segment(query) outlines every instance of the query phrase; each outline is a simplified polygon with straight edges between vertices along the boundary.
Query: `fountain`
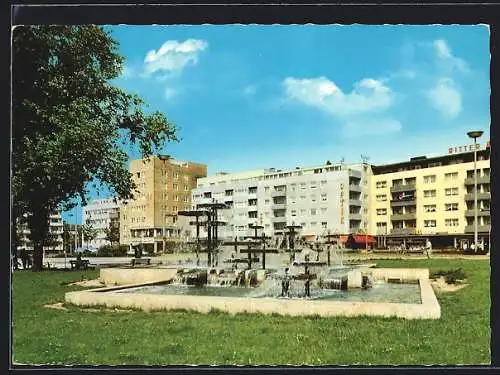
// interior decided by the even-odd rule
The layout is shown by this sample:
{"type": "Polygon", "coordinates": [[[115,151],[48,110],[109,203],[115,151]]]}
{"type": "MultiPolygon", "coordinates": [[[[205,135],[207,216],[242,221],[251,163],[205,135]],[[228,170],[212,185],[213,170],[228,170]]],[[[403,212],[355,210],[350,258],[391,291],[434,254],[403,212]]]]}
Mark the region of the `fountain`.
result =
{"type": "Polygon", "coordinates": [[[218,219],[217,210],[226,206],[224,204],[213,202],[198,206],[196,210],[179,212],[180,215],[196,217],[190,224],[196,225],[196,254],[207,252],[207,265],[200,265],[199,256],[196,266],[161,267],[145,269],[101,269],[101,277],[111,281],[115,278],[117,286],[87,291],[72,292],[66,293],[66,300],[71,303],[88,305],[101,304],[116,306],[133,306],[146,309],[183,308],[207,312],[214,308],[230,312],[258,312],[297,315],[346,316],[365,315],[396,316],[408,318],[440,318],[440,308],[428,280],[428,270],[410,269],[376,269],[360,264],[344,265],[343,252],[339,236],[328,233],[322,236],[317,236],[315,242],[309,246],[296,247],[296,238],[301,227],[293,224],[286,227],[287,249],[271,248],[267,243],[271,238],[262,232],[259,236],[262,225],[252,225],[253,235],[227,242],[219,241],[217,228],[225,223],[218,219]],[[289,259],[278,267],[268,267],[265,256],[270,253],[281,254],[291,253],[289,259]],[[219,265],[218,254],[220,246],[234,246],[234,252],[219,265]],[[207,228],[207,239],[200,239],[199,229],[202,225],[207,228]],[[134,284],[125,282],[121,271],[127,271],[134,284]],[[238,264],[246,264],[245,269],[238,269],[238,264]],[[231,268],[225,268],[223,264],[231,264],[231,268]],[[373,287],[369,288],[371,280],[375,281],[373,287]],[[400,282],[391,283],[394,279],[400,282]]]}

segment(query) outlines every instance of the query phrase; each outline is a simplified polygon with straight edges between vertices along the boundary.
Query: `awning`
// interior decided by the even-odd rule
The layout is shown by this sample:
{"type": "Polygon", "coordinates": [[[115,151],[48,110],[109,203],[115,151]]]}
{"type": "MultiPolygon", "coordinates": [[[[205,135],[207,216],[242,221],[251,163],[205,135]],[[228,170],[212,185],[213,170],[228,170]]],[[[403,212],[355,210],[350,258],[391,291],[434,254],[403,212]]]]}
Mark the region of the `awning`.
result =
{"type": "MultiPolygon", "coordinates": [[[[353,235],[354,242],[359,244],[363,244],[367,243],[370,244],[375,243],[375,238],[373,237],[374,236],[361,234],[362,235],[353,235]]],[[[340,235],[339,237],[342,242],[345,243],[348,241],[349,236],[347,235],[340,235]]]]}

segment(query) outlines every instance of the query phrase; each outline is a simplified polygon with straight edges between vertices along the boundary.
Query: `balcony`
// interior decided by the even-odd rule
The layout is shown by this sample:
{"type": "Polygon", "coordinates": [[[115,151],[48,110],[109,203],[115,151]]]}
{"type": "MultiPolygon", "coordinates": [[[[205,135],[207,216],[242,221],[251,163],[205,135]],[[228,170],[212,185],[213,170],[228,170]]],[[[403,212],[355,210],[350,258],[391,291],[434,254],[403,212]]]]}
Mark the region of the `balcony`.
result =
{"type": "Polygon", "coordinates": [[[396,235],[408,235],[415,234],[416,232],[416,228],[395,228],[391,230],[391,234],[396,235]]]}
{"type": "MultiPolygon", "coordinates": [[[[491,225],[478,225],[478,232],[483,233],[485,233],[490,232],[491,228],[491,225]]],[[[474,225],[467,225],[465,228],[465,233],[474,233],[475,230],[474,225]]]]}
{"type": "MultiPolygon", "coordinates": [[[[488,175],[486,176],[478,176],[477,179],[477,183],[480,184],[489,184],[490,182],[490,176],[488,175]]],[[[469,185],[473,186],[474,184],[474,177],[470,177],[466,178],[464,183],[467,187],[469,185]]]]}
{"type": "Polygon", "coordinates": [[[359,213],[350,213],[349,216],[349,220],[354,221],[361,221],[362,217],[363,216],[359,213]]]}
{"type": "Polygon", "coordinates": [[[416,190],[416,184],[401,184],[403,185],[392,186],[390,189],[391,193],[403,192],[414,191],[416,190]]]}
{"type": "Polygon", "coordinates": [[[286,208],[286,203],[273,203],[271,208],[274,210],[285,210],[286,208]]]}
{"type": "Polygon", "coordinates": [[[358,184],[350,184],[349,186],[349,190],[352,191],[356,192],[360,192],[362,191],[362,187],[358,184]]]}
{"type": "Polygon", "coordinates": [[[391,221],[395,221],[412,220],[416,220],[416,213],[406,213],[402,214],[395,214],[391,215],[391,221]]]}
{"type": "Polygon", "coordinates": [[[395,207],[408,206],[416,205],[416,199],[410,199],[408,200],[392,200],[390,201],[391,205],[391,207],[395,207]]]}
{"type": "Polygon", "coordinates": [[[286,195],[286,190],[280,191],[276,191],[276,190],[271,192],[271,197],[285,197],[286,195]]]}
{"type": "Polygon", "coordinates": [[[349,199],[349,205],[352,206],[362,206],[362,204],[361,200],[357,199],[349,199]]]}
{"type": "Polygon", "coordinates": [[[286,216],[281,216],[277,217],[271,217],[271,222],[274,223],[286,223],[286,216]]]}
{"type": "MultiPolygon", "coordinates": [[[[489,209],[487,210],[483,210],[479,209],[477,214],[479,215],[477,216],[488,216],[488,218],[491,214],[489,209]]],[[[466,210],[465,212],[465,216],[468,217],[474,217],[475,215],[475,210],[473,209],[469,210],[466,210]]]]}
{"type": "MultiPolygon", "coordinates": [[[[491,193],[489,192],[478,192],[477,195],[477,199],[480,200],[490,200],[491,198],[491,193]]],[[[468,201],[474,201],[474,193],[468,193],[470,194],[465,194],[465,200],[468,201]]]]}

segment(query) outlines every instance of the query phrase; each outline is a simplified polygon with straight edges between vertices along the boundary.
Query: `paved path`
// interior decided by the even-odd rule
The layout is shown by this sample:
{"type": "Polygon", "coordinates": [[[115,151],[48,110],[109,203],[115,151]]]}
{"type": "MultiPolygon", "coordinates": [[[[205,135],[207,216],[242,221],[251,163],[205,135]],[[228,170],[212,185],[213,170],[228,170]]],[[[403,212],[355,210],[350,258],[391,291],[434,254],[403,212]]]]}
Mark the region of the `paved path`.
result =
{"type": "MultiPolygon", "coordinates": [[[[367,254],[353,253],[346,253],[343,257],[344,260],[349,261],[361,262],[373,260],[388,259],[394,260],[427,259],[423,254],[411,254],[403,255],[392,253],[371,253],[367,254]]],[[[151,259],[151,264],[169,264],[174,265],[183,262],[192,261],[197,258],[194,253],[180,253],[176,254],[169,254],[152,257],[144,256],[151,259]]],[[[91,265],[97,265],[99,268],[107,265],[130,265],[132,257],[85,257],[84,255],[83,259],[88,259],[91,265]]],[[[443,254],[435,253],[431,255],[433,259],[466,259],[470,260],[489,259],[490,255],[473,255],[451,254],[443,254]]],[[[50,268],[65,268],[70,268],[70,260],[76,260],[76,257],[65,258],[44,258],[44,267],[50,264],[50,268]]],[[[273,258],[270,253],[267,264],[279,264],[288,259],[289,254],[275,254],[273,258]]],[[[200,258],[203,264],[207,256],[201,255],[200,258]]]]}

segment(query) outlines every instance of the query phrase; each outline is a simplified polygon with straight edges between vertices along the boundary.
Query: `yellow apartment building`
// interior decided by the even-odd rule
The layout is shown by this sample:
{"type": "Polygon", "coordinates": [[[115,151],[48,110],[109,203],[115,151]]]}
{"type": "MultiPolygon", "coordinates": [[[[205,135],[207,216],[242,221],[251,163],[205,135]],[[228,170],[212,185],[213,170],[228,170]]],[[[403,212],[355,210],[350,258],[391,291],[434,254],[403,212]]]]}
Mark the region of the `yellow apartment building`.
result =
{"type": "Polygon", "coordinates": [[[207,165],[186,161],[175,160],[168,156],[158,156],[147,159],[132,160],[129,169],[139,190],[134,199],[120,206],[120,244],[129,245],[132,249],[140,245],[144,251],[155,252],[165,250],[167,242],[176,241],[184,237],[189,236],[190,230],[188,223],[182,218],[178,220],[177,212],[181,210],[191,210],[191,191],[197,186],[197,179],[207,175],[207,165]]]}
{"type": "MultiPolygon", "coordinates": [[[[369,232],[377,237],[377,246],[382,247],[400,246],[403,242],[406,246],[419,245],[428,238],[435,247],[462,247],[464,242],[470,245],[473,241],[474,229],[474,152],[467,148],[467,152],[451,154],[432,158],[422,157],[413,158],[406,162],[376,166],[372,166],[372,174],[370,184],[370,209],[369,232]]],[[[489,249],[489,235],[491,227],[490,204],[490,147],[477,150],[478,194],[478,221],[479,245],[489,249]]]]}

